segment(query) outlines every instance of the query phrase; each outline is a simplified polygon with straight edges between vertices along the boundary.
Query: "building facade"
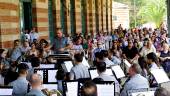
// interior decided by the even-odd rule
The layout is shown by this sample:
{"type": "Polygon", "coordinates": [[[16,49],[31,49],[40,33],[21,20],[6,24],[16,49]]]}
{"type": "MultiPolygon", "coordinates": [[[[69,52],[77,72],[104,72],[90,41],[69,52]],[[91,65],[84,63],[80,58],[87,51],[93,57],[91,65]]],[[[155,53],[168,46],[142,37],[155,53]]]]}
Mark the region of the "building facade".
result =
{"type": "Polygon", "coordinates": [[[16,39],[20,39],[20,36],[24,29],[30,29],[34,27],[36,28],[41,38],[53,40],[56,28],[62,28],[65,35],[66,34],[73,35],[78,32],[79,32],[83,34],[89,34],[87,35],[95,34],[100,31],[110,32],[114,28],[113,24],[112,9],[112,4],[113,0],[0,0],[0,47],[3,48],[9,48],[13,46],[13,41],[16,39]]]}

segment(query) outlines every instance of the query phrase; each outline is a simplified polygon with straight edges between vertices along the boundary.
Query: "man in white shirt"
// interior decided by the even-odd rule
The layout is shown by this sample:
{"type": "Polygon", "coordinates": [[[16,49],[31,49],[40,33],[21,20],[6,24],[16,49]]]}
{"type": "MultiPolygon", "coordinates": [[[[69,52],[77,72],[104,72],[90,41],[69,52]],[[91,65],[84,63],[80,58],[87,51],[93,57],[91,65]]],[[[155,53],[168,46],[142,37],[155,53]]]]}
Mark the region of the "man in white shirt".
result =
{"type": "Polygon", "coordinates": [[[96,65],[97,71],[99,75],[99,76],[95,78],[100,78],[104,81],[114,81],[115,83],[115,89],[116,93],[118,93],[119,95],[120,91],[120,87],[119,83],[114,76],[111,76],[106,73],[106,63],[104,62],[98,62],[96,65]]]}
{"type": "Polygon", "coordinates": [[[129,74],[130,78],[128,82],[126,83],[125,84],[125,85],[121,93],[121,96],[128,96],[127,92],[131,90],[141,89],[145,88],[149,88],[149,83],[147,79],[140,75],[141,69],[139,68],[141,67],[136,64],[134,64],[130,67],[129,72],[129,74]]]}
{"type": "Polygon", "coordinates": [[[39,35],[37,31],[36,33],[36,28],[33,28],[29,35],[30,35],[30,42],[34,42],[32,41],[37,40],[39,39],[39,35]]]}

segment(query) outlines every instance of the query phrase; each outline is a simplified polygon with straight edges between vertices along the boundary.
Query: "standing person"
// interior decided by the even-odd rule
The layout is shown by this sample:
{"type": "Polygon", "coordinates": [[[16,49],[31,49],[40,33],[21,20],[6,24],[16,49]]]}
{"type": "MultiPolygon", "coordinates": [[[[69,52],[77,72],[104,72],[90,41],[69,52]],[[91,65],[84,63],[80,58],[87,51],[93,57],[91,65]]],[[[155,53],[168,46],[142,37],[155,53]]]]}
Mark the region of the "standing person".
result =
{"type": "Polygon", "coordinates": [[[29,35],[30,35],[30,40],[31,44],[34,40],[38,40],[39,39],[39,35],[37,31],[36,33],[36,28],[34,27],[31,31],[29,35]]]}
{"type": "Polygon", "coordinates": [[[58,53],[63,52],[67,49],[69,48],[69,44],[67,38],[66,39],[63,35],[62,29],[60,28],[59,27],[56,31],[56,35],[55,33],[56,36],[55,36],[52,49],[53,49],[54,53],[58,53]]]}

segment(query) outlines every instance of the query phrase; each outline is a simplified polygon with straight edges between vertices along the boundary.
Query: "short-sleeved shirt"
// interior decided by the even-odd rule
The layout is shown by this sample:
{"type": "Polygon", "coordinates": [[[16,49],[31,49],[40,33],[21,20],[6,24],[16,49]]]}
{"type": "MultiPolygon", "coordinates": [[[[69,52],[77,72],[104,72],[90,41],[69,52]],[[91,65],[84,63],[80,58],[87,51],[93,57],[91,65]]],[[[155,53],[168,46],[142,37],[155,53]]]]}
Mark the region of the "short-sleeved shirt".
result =
{"type": "Polygon", "coordinates": [[[85,78],[89,78],[90,76],[89,75],[88,68],[81,63],[77,65],[75,65],[75,66],[71,68],[70,75],[71,80],[72,78],[76,79],[85,78]]]}
{"type": "Polygon", "coordinates": [[[25,96],[47,96],[45,95],[44,95],[42,91],[37,89],[31,89],[30,92],[25,96]]]}
{"type": "Polygon", "coordinates": [[[123,54],[125,54],[128,59],[133,59],[138,53],[138,52],[137,48],[133,47],[130,49],[128,47],[128,46],[123,49],[123,54]]]}
{"type": "Polygon", "coordinates": [[[25,77],[19,77],[18,79],[14,81],[9,84],[11,86],[13,86],[13,96],[25,96],[27,92],[28,86],[28,82],[25,77]]]}
{"type": "Polygon", "coordinates": [[[124,88],[121,93],[121,96],[128,96],[127,93],[129,90],[133,90],[137,89],[135,90],[145,88],[149,88],[149,83],[147,79],[139,74],[134,75],[136,76],[131,77],[129,81],[125,84],[124,88]]]}

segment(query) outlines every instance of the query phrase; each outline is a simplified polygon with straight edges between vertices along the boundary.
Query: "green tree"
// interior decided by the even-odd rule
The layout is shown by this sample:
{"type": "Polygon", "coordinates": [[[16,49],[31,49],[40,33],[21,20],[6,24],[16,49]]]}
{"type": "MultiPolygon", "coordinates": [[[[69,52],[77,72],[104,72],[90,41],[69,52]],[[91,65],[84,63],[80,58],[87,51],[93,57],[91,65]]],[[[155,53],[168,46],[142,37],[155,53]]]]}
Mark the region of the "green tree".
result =
{"type": "Polygon", "coordinates": [[[150,22],[156,23],[155,24],[158,29],[159,28],[161,23],[163,22],[164,18],[166,15],[166,1],[164,0],[141,0],[143,1],[142,4],[143,6],[139,9],[138,16],[142,17],[143,21],[150,22]]]}

